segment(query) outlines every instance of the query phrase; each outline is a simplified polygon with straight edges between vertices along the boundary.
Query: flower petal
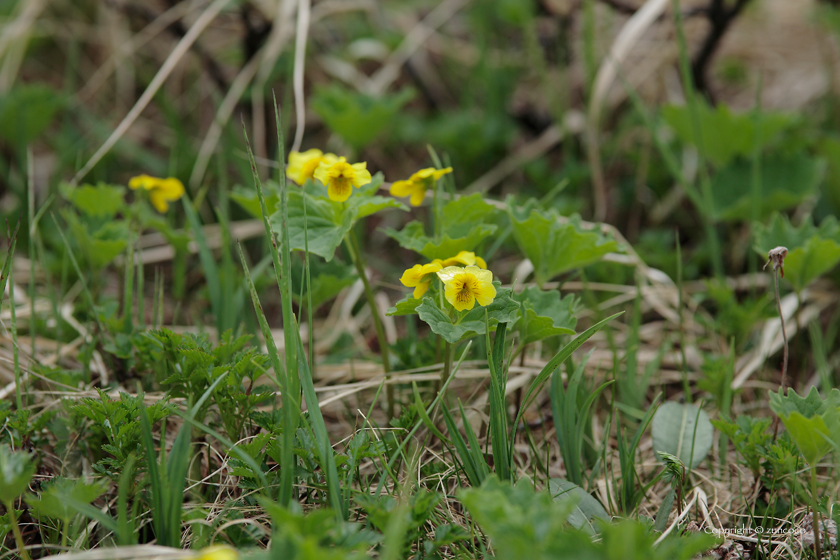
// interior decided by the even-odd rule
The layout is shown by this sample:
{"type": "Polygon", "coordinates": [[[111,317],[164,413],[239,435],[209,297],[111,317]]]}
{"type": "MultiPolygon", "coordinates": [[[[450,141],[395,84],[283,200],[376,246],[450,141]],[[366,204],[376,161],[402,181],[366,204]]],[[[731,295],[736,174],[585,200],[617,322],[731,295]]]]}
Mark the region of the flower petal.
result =
{"type": "Polygon", "coordinates": [[[407,287],[413,287],[417,286],[425,275],[422,265],[417,264],[410,268],[405,270],[400,280],[403,285],[407,287]]]}
{"type": "Polygon", "coordinates": [[[476,299],[481,306],[486,306],[492,303],[496,295],[496,290],[492,283],[480,282],[475,294],[476,299]]]}
{"type": "Polygon", "coordinates": [[[431,282],[420,282],[415,288],[412,296],[416,299],[420,299],[428,290],[430,286],[431,282]]]}
{"type": "Polygon", "coordinates": [[[421,184],[419,185],[415,183],[414,185],[413,191],[411,195],[410,202],[411,206],[421,206],[425,198],[426,190],[425,186],[421,184]]]}
{"type": "Polygon", "coordinates": [[[432,262],[422,266],[421,270],[422,274],[429,274],[437,272],[443,268],[440,262],[436,262],[432,262]]]}
{"type": "Polygon", "coordinates": [[[392,183],[389,191],[391,195],[398,197],[403,197],[411,195],[414,184],[410,181],[405,180],[401,180],[392,183]]]}
{"type": "Polygon", "coordinates": [[[352,193],[352,184],[349,180],[343,179],[330,180],[328,186],[328,195],[331,200],[338,202],[343,202],[347,200],[352,193]]]}
{"type": "Polygon", "coordinates": [[[149,198],[152,204],[158,212],[163,213],[167,212],[169,206],[168,201],[164,193],[160,190],[157,189],[149,191],[149,198]]]}
{"type": "Polygon", "coordinates": [[[148,190],[152,188],[158,179],[154,177],[150,176],[146,174],[141,174],[141,175],[133,177],[129,181],[128,185],[130,189],[135,190],[141,188],[148,190]]]}
{"type": "Polygon", "coordinates": [[[464,273],[464,269],[460,267],[452,266],[448,266],[437,272],[437,275],[441,281],[442,281],[446,284],[452,282],[457,275],[464,273]]]}
{"type": "Polygon", "coordinates": [[[369,183],[373,180],[370,173],[366,168],[366,162],[362,162],[360,163],[356,163],[351,166],[354,172],[354,177],[352,180],[353,185],[357,188],[369,183]]]}

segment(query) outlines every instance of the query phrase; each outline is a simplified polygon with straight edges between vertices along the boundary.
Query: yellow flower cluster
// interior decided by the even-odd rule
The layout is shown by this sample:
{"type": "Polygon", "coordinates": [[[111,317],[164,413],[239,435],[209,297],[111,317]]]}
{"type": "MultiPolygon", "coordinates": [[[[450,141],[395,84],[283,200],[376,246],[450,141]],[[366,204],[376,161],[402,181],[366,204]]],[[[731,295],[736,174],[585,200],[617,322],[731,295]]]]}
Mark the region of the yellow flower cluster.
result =
{"type": "Polygon", "coordinates": [[[312,149],[305,152],[290,152],[287,174],[296,184],[303,185],[307,179],[316,179],[328,187],[328,195],[331,200],[338,202],[344,202],[351,196],[353,187],[358,188],[371,182],[371,174],[366,168],[366,162],[349,164],[346,159],[329,153],[325,154],[318,149],[312,149]]]}
{"type": "Polygon", "coordinates": [[[462,251],[455,256],[444,260],[435,259],[430,263],[423,265],[418,264],[406,270],[400,279],[403,285],[414,288],[413,297],[417,300],[427,292],[436,275],[444,284],[444,297],[459,311],[472,309],[476,301],[483,306],[489,305],[495,299],[496,291],[492,283],[492,272],[486,269],[486,262],[472,252],[462,251]]]}
{"type": "Polygon", "coordinates": [[[175,201],[179,199],[184,195],[185,191],[184,187],[181,181],[173,177],[165,178],[158,178],[143,174],[130,179],[129,186],[132,190],[143,189],[148,192],[149,198],[152,204],[159,212],[163,213],[167,211],[169,206],[169,202],[175,201]]]}
{"type": "Polygon", "coordinates": [[[394,196],[401,197],[410,196],[410,204],[414,206],[418,206],[422,204],[427,190],[429,188],[444,175],[452,172],[452,167],[438,170],[433,168],[426,168],[416,172],[407,180],[396,181],[391,185],[390,194],[394,196]]]}
{"type": "MultiPolygon", "coordinates": [[[[366,162],[349,164],[345,158],[316,149],[311,149],[304,152],[291,151],[286,172],[288,177],[301,186],[308,180],[317,180],[327,186],[329,199],[343,203],[351,196],[353,187],[358,188],[372,181],[370,173],[366,168],[366,162]]],[[[409,179],[394,182],[390,189],[391,195],[401,197],[410,196],[410,203],[414,206],[419,206],[425,197],[426,191],[445,174],[452,172],[452,167],[441,169],[427,168],[414,173],[409,179]]]]}

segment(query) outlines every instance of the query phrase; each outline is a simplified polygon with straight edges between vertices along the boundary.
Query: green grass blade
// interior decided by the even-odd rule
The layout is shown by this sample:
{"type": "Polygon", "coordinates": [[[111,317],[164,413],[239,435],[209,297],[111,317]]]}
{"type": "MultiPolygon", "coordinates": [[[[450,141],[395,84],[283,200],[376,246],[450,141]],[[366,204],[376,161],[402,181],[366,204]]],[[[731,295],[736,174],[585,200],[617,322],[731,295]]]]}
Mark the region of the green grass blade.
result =
{"type": "Polygon", "coordinates": [[[507,413],[505,402],[504,349],[507,323],[500,323],[497,328],[494,341],[491,345],[489,320],[485,309],[485,318],[486,330],[485,335],[488,364],[490,368],[489,421],[490,435],[495,468],[497,474],[503,480],[510,480],[511,472],[510,455],[508,451],[507,438],[508,438],[507,413]]]}
{"type": "Polygon", "coordinates": [[[299,365],[301,373],[303,392],[312,426],[314,431],[322,466],[325,470],[328,492],[328,498],[333,509],[345,520],[349,518],[349,505],[343,502],[342,495],[335,458],[323,416],[321,412],[313,381],[306,363],[305,355],[299,333],[299,329],[295,328],[294,332],[298,333],[297,339],[298,347],[299,365]]]}
{"type": "Polygon", "coordinates": [[[216,323],[219,337],[225,329],[223,307],[223,297],[219,271],[212,253],[204,236],[202,226],[195,208],[188,194],[185,193],[182,199],[186,217],[194,233],[200,263],[203,270],[210,299],[211,307],[216,323]]]}
{"type": "Polygon", "coordinates": [[[270,327],[264,315],[260,301],[241,247],[237,246],[255,312],[264,338],[268,354],[275,372],[277,383],[281,390],[283,405],[284,428],[283,433],[283,444],[281,458],[281,503],[289,504],[283,500],[290,502],[293,490],[296,460],[294,454],[295,433],[299,422],[300,412],[299,406],[295,408],[288,388],[287,379],[270,327]],[[294,418],[290,418],[291,412],[295,412],[294,418]],[[295,429],[285,429],[292,425],[295,429]]]}
{"type": "Polygon", "coordinates": [[[583,344],[610,321],[624,312],[619,312],[600,321],[579,335],[556,354],[544,367],[532,382],[527,391],[523,400],[523,404],[520,408],[513,425],[510,444],[510,449],[513,449],[513,437],[518,426],[522,416],[538,393],[551,374],[583,344]]]}

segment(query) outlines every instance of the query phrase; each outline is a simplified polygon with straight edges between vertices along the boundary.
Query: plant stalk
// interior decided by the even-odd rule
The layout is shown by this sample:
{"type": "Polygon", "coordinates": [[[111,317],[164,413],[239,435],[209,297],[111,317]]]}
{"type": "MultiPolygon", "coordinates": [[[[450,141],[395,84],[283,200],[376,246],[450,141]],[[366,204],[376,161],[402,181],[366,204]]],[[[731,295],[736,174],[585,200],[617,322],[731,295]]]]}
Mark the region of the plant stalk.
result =
{"type": "MultiPolygon", "coordinates": [[[[364,290],[371,312],[379,344],[386,380],[391,378],[391,372],[389,356],[388,343],[385,334],[384,327],[381,320],[371,287],[365,272],[365,264],[356,237],[355,233],[352,229],[345,239],[354,264],[359,275],[363,283],[364,290]]],[[[395,404],[394,389],[393,385],[386,383],[387,413],[390,419],[394,417],[395,409],[395,404]]]]}
{"type": "Polygon", "coordinates": [[[816,466],[810,466],[810,480],[812,504],[812,517],[814,537],[814,544],[816,556],[818,560],[822,558],[821,552],[820,531],[820,518],[817,507],[818,503],[817,494],[816,466]]]}
{"type": "Polygon", "coordinates": [[[13,532],[20,556],[22,560],[31,560],[27,551],[26,551],[24,542],[16,519],[13,500],[9,500],[5,505],[9,515],[13,532]]]}
{"type": "Polygon", "coordinates": [[[779,284],[778,271],[776,268],[773,275],[774,281],[775,295],[781,324],[781,328],[783,336],[784,345],[783,350],[783,361],[782,378],[780,386],[780,391],[784,392],[786,384],[788,361],[788,341],[786,333],[784,317],[783,318],[779,289],[779,284]]]}

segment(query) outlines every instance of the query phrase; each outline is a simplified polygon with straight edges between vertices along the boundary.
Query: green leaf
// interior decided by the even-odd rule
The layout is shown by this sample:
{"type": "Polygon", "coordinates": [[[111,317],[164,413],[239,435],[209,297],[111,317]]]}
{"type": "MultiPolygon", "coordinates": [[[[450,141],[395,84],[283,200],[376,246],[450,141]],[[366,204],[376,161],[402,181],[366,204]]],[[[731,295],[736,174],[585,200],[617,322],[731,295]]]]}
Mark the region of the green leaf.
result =
{"type": "Polygon", "coordinates": [[[652,421],[652,434],[654,450],[675,456],[683,463],[693,468],[700,464],[712,447],[713,429],[706,412],[694,405],[666,402],[656,412],[652,421]]]}
{"type": "Polygon", "coordinates": [[[100,269],[108,264],[118,255],[122,253],[127,245],[128,230],[126,224],[121,221],[108,221],[92,234],[85,225],[74,212],[64,210],[62,214],[68,224],[70,233],[87,263],[95,269],[100,269]]]}
{"type": "Polygon", "coordinates": [[[7,504],[19,497],[28,487],[30,481],[35,472],[36,466],[29,453],[12,451],[8,445],[4,444],[0,446],[0,503],[7,504]]]}
{"type": "Polygon", "coordinates": [[[448,342],[456,343],[476,335],[484,334],[486,330],[484,318],[486,309],[491,329],[499,323],[509,323],[515,321],[518,315],[519,305],[510,296],[510,289],[501,289],[499,281],[493,281],[497,291],[496,299],[488,306],[484,307],[477,305],[465,314],[454,325],[450,319],[435,303],[430,297],[424,297],[421,305],[417,306],[416,311],[420,318],[429,325],[432,331],[441,336],[448,342]]]}
{"type": "MultiPolygon", "coordinates": [[[[788,209],[815,195],[825,168],[825,161],[803,154],[790,157],[781,157],[777,155],[768,155],[763,158],[761,164],[761,194],[758,211],[760,216],[764,217],[775,211],[788,209]]],[[[740,221],[746,216],[750,216],[756,203],[753,199],[752,190],[752,162],[744,160],[739,160],[715,173],[710,185],[713,201],[711,215],[716,221],[740,221]]]]}
{"type": "Polygon", "coordinates": [[[480,193],[479,192],[450,201],[443,206],[443,223],[447,225],[447,231],[458,224],[468,223],[469,224],[482,222],[493,215],[497,212],[496,208],[484,201],[484,196],[480,193]]]}
{"type": "Polygon", "coordinates": [[[575,505],[568,517],[568,522],[577,529],[581,529],[588,533],[593,535],[599,532],[593,522],[596,518],[608,522],[611,517],[599,501],[579,486],[569,481],[558,478],[552,478],[549,482],[549,489],[555,501],[566,500],[572,500],[575,505]]]}
{"type": "Polygon", "coordinates": [[[398,232],[390,228],[385,230],[386,235],[394,239],[404,248],[417,252],[430,260],[437,259],[446,259],[454,256],[461,251],[472,251],[486,238],[496,231],[497,227],[491,224],[480,224],[473,226],[464,236],[453,238],[446,233],[438,243],[426,236],[422,224],[417,221],[412,221],[404,227],[404,229],[398,232]]]}
{"type": "MultiPolygon", "coordinates": [[[[290,189],[288,196],[288,210],[290,245],[291,250],[305,250],[305,232],[308,236],[308,247],[310,252],[318,255],[329,261],[333,258],[335,251],[357,220],[386,208],[408,209],[398,200],[373,195],[382,183],[383,177],[381,173],[377,173],[370,183],[355,191],[345,204],[328,200],[326,188],[321,184],[307,181],[304,189],[290,189]],[[304,198],[306,207],[304,214],[304,198]]],[[[281,231],[281,213],[277,211],[272,214],[270,219],[275,231],[281,231]]]]}
{"type": "Polygon", "coordinates": [[[82,480],[71,480],[63,478],[57,478],[43,490],[39,496],[28,496],[26,501],[39,517],[48,517],[60,520],[68,520],[77,512],[72,506],[73,500],[88,505],[108,490],[108,482],[101,480],[91,483],[87,483],[82,480]]]}
{"type": "Polygon", "coordinates": [[[64,99],[61,93],[51,87],[40,84],[20,84],[13,88],[7,93],[0,97],[0,138],[15,146],[24,147],[40,137],[52,121],[56,113],[64,104],[64,99]]]}
{"type": "MultiPolygon", "coordinates": [[[[789,433],[791,438],[802,454],[806,462],[812,467],[816,466],[817,462],[832,449],[832,432],[823,416],[816,416],[807,418],[798,412],[794,412],[783,419],[784,424],[789,433]]],[[[832,413],[830,412],[826,415],[835,422],[840,414],[836,410],[832,413]]]]}
{"type": "MultiPolygon", "coordinates": [[[[237,185],[230,194],[230,198],[238,204],[255,218],[261,218],[261,212],[258,194],[255,189],[250,189],[237,185]]],[[[264,197],[269,216],[275,213],[279,204],[279,195],[278,188],[272,181],[266,181],[264,187],[266,191],[264,197]]]]}
{"type": "Polygon", "coordinates": [[[770,407],[781,419],[795,444],[809,465],[813,467],[833,447],[840,450],[840,390],[833,388],[826,398],[821,397],[816,387],[812,387],[808,395],[803,398],[790,388],[784,397],[780,392],[770,392],[770,407]]]}
{"type": "Polygon", "coordinates": [[[92,217],[98,217],[113,218],[122,208],[124,204],[125,189],[122,187],[100,183],[95,186],[84,185],[71,190],[66,190],[66,195],[69,201],[79,210],[92,217]]]}
{"type": "Polygon", "coordinates": [[[833,216],[824,219],[819,228],[815,227],[809,217],[798,227],[793,227],[787,217],[776,214],[767,226],[758,223],[754,223],[755,249],[763,258],[767,258],[768,251],[777,246],[788,247],[788,254],[784,261],[784,272],[786,278],[798,293],[810,283],[836,266],[840,260],[840,226],[833,216]]]}
{"type": "Polygon", "coordinates": [[[617,242],[603,236],[596,231],[582,231],[575,222],[560,223],[560,215],[554,210],[543,212],[533,209],[527,218],[519,220],[513,208],[509,205],[508,212],[513,228],[513,235],[520,249],[532,262],[537,283],[541,284],[564,272],[588,265],[599,260],[606,254],[618,250],[617,242]]]}
{"type": "Polygon", "coordinates": [[[403,105],[413,98],[415,92],[408,87],[395,94],[373,97],[336,84],[327,87],[317,89],[311,101],[311,107],[323,120],[331,130],[340,136],[358,151],[378,137],[394,120],[403,105]]]}
{"type": "Polygon", "coordinates": [[[417,307],[422,304],[422,300],[413,298],[413,295],[407,295],[396,303],[393,307],[389,308],[385,315],[392,316],[412,315],[417,314],[417,307]]]}
{"type": "MultiPolygon", "coordinates": [[[[720,104],[713,108],[702,102],[694,105],[699,114],[701,139],[704,157],[716,166],[723,167],[739,156],[747,158],[752,154],[756,146],[755,116],[749,113],[735,114],[724,104],[720,104]]],[[[664,106],[661,113],[665,120],[674,130],[682,143],[696,146],[697,137],[692,121],[691,109],[687,106],[672,106],[664,106]]],[[[781,113],[763,112],[760,117],[760,137],[757,143],[762,146],[766,144],[782,131],[795,123],[794,116],[781,113]]]]}
{"type": "Polygon", "coordinates": [[[544,291],[532,286],[518,293],[513,293],[511,297],[520,303],[522,312],[514,327],[520,334],[522,344],[527,344],[553,336],[564,334],[574,334],[577,319],[574,314],[578,302],[572,294],[561,299],[559,290],[544,291]]]}
{"type": "MultiPolygon", "coordinates": [[[[305,244],[305,233],[308,234],[308,245],[309,251],[322,257],[328,261],[332,260],[336,249],[342,242],[345,236],[351,229],[353,221],[352,213],[342,213],[340,208],[337,209],[332,201],[315,198],[311,195],[302,191],[290,189],[288,195],[288,209],[290,245],[291,250],[304,250],[305,244]],[[306,197],[306,217],[304,213],[304,197],[306,197]]],[[[280,230],[280,216],[278,211],[270,217],[276,232],[280,230]]]]}

